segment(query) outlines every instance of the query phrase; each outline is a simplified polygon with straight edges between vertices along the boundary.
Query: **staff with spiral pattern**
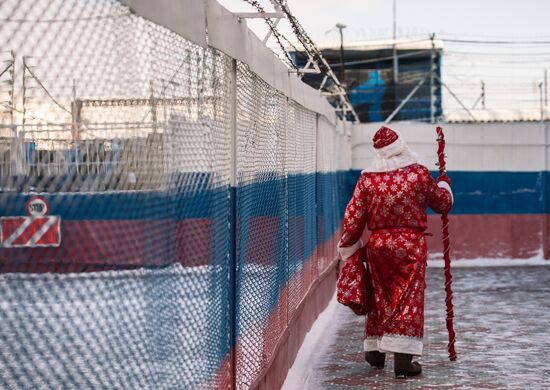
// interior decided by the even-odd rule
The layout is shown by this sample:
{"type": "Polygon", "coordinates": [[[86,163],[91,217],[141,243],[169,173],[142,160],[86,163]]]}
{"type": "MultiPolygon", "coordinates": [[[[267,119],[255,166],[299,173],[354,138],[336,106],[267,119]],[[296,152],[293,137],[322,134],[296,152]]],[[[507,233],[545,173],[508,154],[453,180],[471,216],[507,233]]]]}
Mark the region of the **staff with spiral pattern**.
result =
{"type": "MultiPolygon", "coordinates": [[[[449,358],[451,361],[455,361],[457,357],[455,349],[455,333],[453,324],[454,314],[452,299],[452,277],[450,267],[450,249],[449,226],[449,222],[448,213],[441,214],[442,226],[442,232],[444,251],[444,266],[446,301],[446,322],[449,338],[448,346],[449,358]]],[[[445,148],[445,140],[443,131],[441,127],[437,127],[436,131],[438,136],[437,140],[438,144],[438,148],[437,153],[438,157],[439,173],[440,176],[446,176],[446,166],[444,150],[445,148]]]]}

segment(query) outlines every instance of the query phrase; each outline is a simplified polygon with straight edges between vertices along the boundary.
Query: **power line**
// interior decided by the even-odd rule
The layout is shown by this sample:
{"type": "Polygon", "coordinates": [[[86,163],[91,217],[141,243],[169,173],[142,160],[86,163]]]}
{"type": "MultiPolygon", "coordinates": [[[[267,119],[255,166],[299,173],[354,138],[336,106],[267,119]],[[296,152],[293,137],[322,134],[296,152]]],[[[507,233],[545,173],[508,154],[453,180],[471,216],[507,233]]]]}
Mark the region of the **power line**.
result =
{"type": "MultiPolygon", "coordinates": [[[[271,32],[275,38],[285,58],[285,61],[289,67],[297,69],[288,52],[282,42],[283,39],[289,42],[278,30],[274,22],[269,18],[263,18],[265,22],[268,26],[271,32]]],[[[259,13],[266,13],[266,12],[262,5],[256,0],[242,0],[244,1],[256,9],[259,13]]]]}
{"type": "Polygon", "coordinates": [[[16,107],[4,102],[0,102],[0,106],[1,105],[10,110],[12,110],[21,114],[24,114],[28,116],[32,119],[44,122],[46,124],[53,125],[57,124],[47,120],[34,116],[33,115],[16,108],[16,107]]]}
{"type": "Polygon", "coordinates": [[[541,44],[545,45],[550,44],[550,40],[546,41],[530,40],[532,41],[523,40],[525,41],[518,41],[506,40],[508,41],[500,40],[475,40],[459,39],[441,38],[439,39],[445,42],[456,43],[480,44],[504,44],[508,45],[523,44],[541,44]]]}
{"type": "Polygon", "coordinates": [[[476,55],[483,56],[525,56],[525,55],[529,56],[533,55],[535,56],[546,55],[550,55],[550,52],[537,52],[525,53],[514,51],[516,52],[488,52],[486,49],[482,52],[469,51],[453,50],[447,50],[446,48],[445,53],[447,55],[467,55],[478,56],[476,55]]]}
{"type": "MultiPolygon", "coordinates": [[[[517,62],[508,62],[510,63],[502,62],[497,62],[493,64],[487,63],[481,63],[471,62],[468,64],[468,68],[480,68],[503,69],[510,69],[514,70],[523,69],[531,69],[538,70],[544,67],[534,65],[538,63],[542,64],[547,63],[550,65],[550,60],[546,61],[531,63],[527,63],[523,65],[517,62]]],[[[462,64],[446,64],[445,68],[463,68],[466,66],[462,64]]]]}
{"type": "Polygon", "coordinates": [[[25,68],[34,79],[37,83],[44,91],[49,98],[60,108],[64,111],[72,115],[71,111],[66,108],[60,103],[56,100],[56,99],[42,83],[30,68],[25,64],[24,63],[25,68]]]}
{"type": "MultiPolygon", "coordinates": [[[[423,38],[411,40],[407,40],[405,39],[399,38],[396,40],[396,44],[401,46],[415,44],[413,43],[418,43],[431,41],[431,38],[427,37],[429,38],[423,38]]],[[[365,46],[365,45],[364,41],[360,43],[356,43],[356,44],[351,43],[347,45],[347,47],[352,48],[357,47],[361,47],[365,46]]],[[[384,38],[384,39],[377,40],[371,42],[377,44],[375,45],[379,45],[381,43],[378,41],[388,41],[392,42],[394,38],[384,38]]],[[[391,48],[392,44],[394,43],[386,43],[387,48],[391,48]]],[[[368,40],[366,43],[369,44],[368,40]]],[[[435,39],[438,40],[440,39],[435,39]]]]}

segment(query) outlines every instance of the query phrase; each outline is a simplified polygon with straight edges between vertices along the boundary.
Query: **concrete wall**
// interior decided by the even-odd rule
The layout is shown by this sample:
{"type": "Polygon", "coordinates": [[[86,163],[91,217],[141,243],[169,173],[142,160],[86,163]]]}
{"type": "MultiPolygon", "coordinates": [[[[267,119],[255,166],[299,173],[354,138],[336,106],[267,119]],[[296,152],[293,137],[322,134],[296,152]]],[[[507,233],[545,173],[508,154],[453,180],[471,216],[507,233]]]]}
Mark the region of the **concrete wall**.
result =
{"type": "MultiPolygon", "coordinates": [[[[550,146],[550,123],[527,122],[519,123],[444,124],[448,173],[452,178],[455,203],[451,217],[452,246],[454,258],[528,258],[541,257],[550,258],[549,220],[550,146]]],[[[436,124],[397,122],[389,126],[399,131],[410,146],[436,176],[436,124]]],[[[355,176],[368,165],[373,155],[371,137],[382,124],[364,124],[355,127],[352,136],[352,164],[355,176]]],[[[432,257],[440,257],[441,246],[439,236],[440,225],[437,216],[430,215],[430,230],[435,235],[431,240],[432,257]]]]}
{"type": "MultiPolygon", "coordinates": [[[[550,135],[550,122],[527,122],[523,123],[447,124],[442,125],[445,134],[446,144],[447,163],[450,171],[499,171],[522,172],[549,171],[550,151],[549,143],[550,135]]],[[[419,154],[425,161],[430,170],[436,170],[436,124],[397,122],[389,126],[401,133],[411,148],[419,154]]],[[[366,166],[373,155],[372,148],[372,136],[382,124],[376,123],[356,125],[352,136],[352,159],[353,169],[361,169],[366,166]]]]}

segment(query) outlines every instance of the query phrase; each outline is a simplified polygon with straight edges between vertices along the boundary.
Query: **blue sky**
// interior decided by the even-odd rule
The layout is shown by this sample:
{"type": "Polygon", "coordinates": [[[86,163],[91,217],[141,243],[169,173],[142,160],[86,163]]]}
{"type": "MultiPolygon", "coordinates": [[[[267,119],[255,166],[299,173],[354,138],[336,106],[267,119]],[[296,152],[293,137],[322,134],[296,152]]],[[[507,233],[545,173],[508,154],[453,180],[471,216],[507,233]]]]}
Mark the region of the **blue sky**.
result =
{"type": "MultiPolygon", "coordinates": [[[[446,82],[467,106],[472,106],[479,96],[481,81],[485,81],[487,109],[511,109],[522,108],[540,111],[539,84],[543,79],[545,67],[550,73],[550,44],[473,44],[444,42],[443,77],[446,82]]],[[[438,38],[476,40],[536,40],[550,42],[550,0],[525,0],[521,1],[501,0],[397,0],[397,12],[398,38],[425,38],[434,32],[438,38]]],[[[326,33],[338,22],[348,25],[344,33],[346,43],[392,38],[393,0],[288,0],[289,7],[315,42],[322,44],[338,43],[339,39],[336,29],[326,33]]],[[[232,11],[251,11],[244,0],[218,0],[232,11]]],[[[266,28],[262,20],[248,21],[249,26],[259,35],[265,34],[266,28]]],[[[447,95],[444,99],[444,104],[448,110],[461,109],[456,101],[447,95]]],[[[280,22],[280,31],[292,40],[292,33],[286,22],[280,22]]],[[[269,0],[259,0],[265,7],[271,10],[269,0]]]]}
{"type": "MultiPolygon", "coordinates": [[[[550,0],[526,0],[522,1],[500,0],[397,0],[398,37],[442,32],[451,34],[466,35],[516,37],[550,36],[550,0]]],[[[365,40],[392,37],[392,0],[288,0],[289,6],[315,41],[322,41],[331,37],[323,34],[338,22],[348,24],[347,37],[352,40],[365,40]]],[[[220,2],[232,10],[244,10],[249,8],[243,0],[221,0],[220,2]]],[[[268,7],[268,0],[260,1],[268,7]]]]}

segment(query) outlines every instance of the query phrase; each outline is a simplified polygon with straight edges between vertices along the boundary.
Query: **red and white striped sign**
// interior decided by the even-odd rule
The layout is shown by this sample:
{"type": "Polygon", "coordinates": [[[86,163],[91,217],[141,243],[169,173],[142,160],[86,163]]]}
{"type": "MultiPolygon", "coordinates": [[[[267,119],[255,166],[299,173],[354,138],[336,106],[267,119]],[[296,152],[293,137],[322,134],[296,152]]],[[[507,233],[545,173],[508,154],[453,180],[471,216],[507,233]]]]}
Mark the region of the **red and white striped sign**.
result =
{"type": "Polygon", "coordinates": [[[3,247],[54,247],[60,246],[61,240],[61,225],[59,216],[16,216],[12,217],[4,217],[0,218],[0,245],[3,247]]]}

